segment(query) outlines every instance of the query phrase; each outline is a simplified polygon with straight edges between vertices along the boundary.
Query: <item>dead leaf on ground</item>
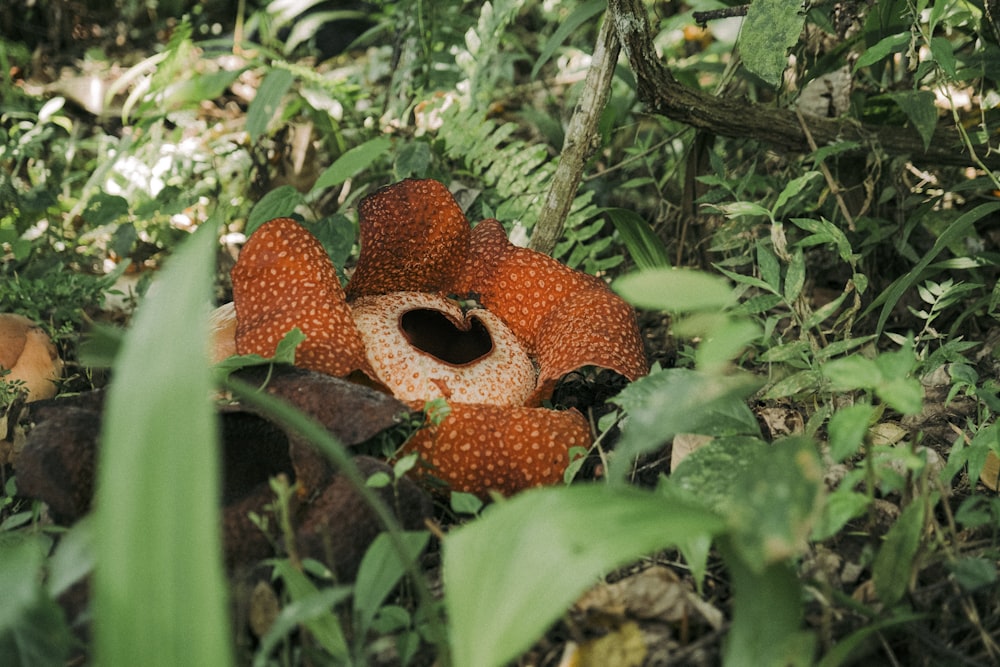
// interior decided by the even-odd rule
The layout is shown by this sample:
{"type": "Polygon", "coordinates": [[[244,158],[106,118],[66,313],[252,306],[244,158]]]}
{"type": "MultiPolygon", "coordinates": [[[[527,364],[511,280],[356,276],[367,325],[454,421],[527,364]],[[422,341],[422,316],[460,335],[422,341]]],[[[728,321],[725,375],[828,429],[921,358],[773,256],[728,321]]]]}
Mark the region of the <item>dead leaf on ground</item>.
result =
{"type": "Polygon", "coordinates": [[[719,629],[723,621],[722,612],[698,596],[689,581],[683,580],[671,569],[663,566],[653,566],[611,584],[600,584],[584,594],[576,604],[577,609],[585,613],[597,613],[643,620],[659,620],[670,623],[689,622],[693,619],[700,619],[715,629],[719,629]]]}
{"type": "Polygon", "coordinates": [[[670,471],[674,471],[687,456],[704,446],[713,440],[712,436],[697,434],[686,433],[676,434],[673,440],[671,451],[670,471]]]}

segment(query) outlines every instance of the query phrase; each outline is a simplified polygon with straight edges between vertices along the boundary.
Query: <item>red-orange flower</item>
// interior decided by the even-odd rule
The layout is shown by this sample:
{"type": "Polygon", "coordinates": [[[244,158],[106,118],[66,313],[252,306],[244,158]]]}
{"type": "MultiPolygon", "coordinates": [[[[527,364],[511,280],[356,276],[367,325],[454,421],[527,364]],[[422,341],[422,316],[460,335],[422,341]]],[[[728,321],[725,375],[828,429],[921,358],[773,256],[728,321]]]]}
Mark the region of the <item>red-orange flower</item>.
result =
{"type": "Polygon", "coordinates": [[[345,293],[322,246],[302,225],[285,217],[263,224],[248,240],[232,273],[234,308],[218,310],[216,349],[236,351],[271,356],[283,335],[296,326],[307,336],[296,352],[296,365],[338,376],[361,372],[416,408],[434,398],[447,398],[453,410],[440,424],[423,427],[406,446],[419,453],[436,475],[454,489],[483,494],[493,489],[505,493],[559,481],[569,461],[569,448],[591,444],[588,422],[576,410],[556,411],[539,407],[566,373],[587,365],[608,368],[632,380],[648,372],[634,311],[599,279],[571,269],[545,255],[512,245],[497,220],[486,220],[472,228],[446,187],[437,181],[409,179],[377,191],[359,204],[361,255],[345,293]],[[465,309],[471,299],[479,305],[465,309]]]}

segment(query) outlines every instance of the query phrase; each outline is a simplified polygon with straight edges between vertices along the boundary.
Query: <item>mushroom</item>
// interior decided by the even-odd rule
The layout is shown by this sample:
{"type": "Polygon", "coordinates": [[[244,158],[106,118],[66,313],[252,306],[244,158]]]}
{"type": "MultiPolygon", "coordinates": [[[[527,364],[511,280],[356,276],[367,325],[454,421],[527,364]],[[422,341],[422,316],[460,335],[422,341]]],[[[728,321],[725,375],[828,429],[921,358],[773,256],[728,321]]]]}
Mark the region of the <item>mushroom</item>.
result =
{"type": "Polygon", "coordinates": [[[472,228],[447,188],[437,181],[408,179],[370,194],[359,206],[361,255],[345,292],[319,241],[301,224],[284,217],[265,223],[248,239],[233,270],[234,309],[219,316],[216,350],[230,345],[225,321],[235,319],[235,348],[239,353],[272,356],[283,335],[296,326],[307,336],[296,352],[296,365],[342,377],[359,372],[417,410],[431,399],[447,398],[452,411],[441,423],[428,423],[405,446],[420,453],[432,474],[456,489],[484,495],[493,490],[510,494],[527,487],[560,482],[572,447],[587,447],[591,441],[589,426],[579,411],[540,408],[562,376],[585,365],[609,368],[632,381],[648,371],[634,311],[599,278],[578,272],[543,254],[511,244],[498,220],[485,220],[472,228]],[[463,308],[469,300],[478,301],[478,307],[463,308]]]}
{"type": "Polygon", "coordinates": [[[0,371],[10,371],[0,377],[6,383],[22,382],[27,393],[27,401],[34,401],[53,397],[57,392],[57,382],[61,375],[63,363],[54,344],[41,327],[28,318],[21,315],[8,313],[0,315],[0,371]]]}

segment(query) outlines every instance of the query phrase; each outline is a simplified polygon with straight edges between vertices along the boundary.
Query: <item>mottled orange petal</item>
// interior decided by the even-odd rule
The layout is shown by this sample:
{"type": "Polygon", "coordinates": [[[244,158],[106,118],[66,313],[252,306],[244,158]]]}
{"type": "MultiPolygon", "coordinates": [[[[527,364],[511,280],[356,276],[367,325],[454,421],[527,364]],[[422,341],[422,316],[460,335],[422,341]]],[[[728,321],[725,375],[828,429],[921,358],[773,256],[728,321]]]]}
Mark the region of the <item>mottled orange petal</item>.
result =
{"type": "Polygon", "coordinates": [[[266,357],[273,356],[278,343],[288,331],[297,326],[307,338],[296,350],[296,366],[342,377],[358,369],[369,373],[363,344],[333,266],[321,244],[312,234],[291,218],[278,218],[262,225],[247,241],[232,272],[233,296],[237,316],[236,349],[241,354],[256,353],[266,357]]]}
{"type": "Polygon", "coordinates": [[[510,243],[500,223],[495,220],[484,220],[473,229],[469,255],[464,269],[456,283],[455,292],[474,292],[484,307],[500,317],[525,344],[540,366],[539,387],[529,404],[534,404],[550,395],[555,382],[563,375],[582,366],[593,365],[613,370],[632,380],[647,373],[648,368],[634,310],[599,278],[571,269],[548,256],[510,243]]]}
{"type": "Polygon", "coordinates": [[[490,490],[509,495],[530,487],[555,484],[561,481],[569,460],[569,448],[574,447],[589,447],[591,443],[590,430],[584,417],[577,410],[556,411],[540,408],[514,408],[489,405],[452,403],[450,414],[439,425],[426,427],[413,436],[406,446],[406,451],[417,451],[429,467],[427,473],[447,483],[452,490],[468,492],[485,497],[490,490]]]}
{"type": "Polygon", "coordinates": [[[347,289],[348,298],[399,291],[445,292],[460,271],[468,250],[470,225],[446,186],[434,180],[407,179],[383,188],[362,200],[359,206],[359,221],[361,250],[358,262],[347,289]]]}

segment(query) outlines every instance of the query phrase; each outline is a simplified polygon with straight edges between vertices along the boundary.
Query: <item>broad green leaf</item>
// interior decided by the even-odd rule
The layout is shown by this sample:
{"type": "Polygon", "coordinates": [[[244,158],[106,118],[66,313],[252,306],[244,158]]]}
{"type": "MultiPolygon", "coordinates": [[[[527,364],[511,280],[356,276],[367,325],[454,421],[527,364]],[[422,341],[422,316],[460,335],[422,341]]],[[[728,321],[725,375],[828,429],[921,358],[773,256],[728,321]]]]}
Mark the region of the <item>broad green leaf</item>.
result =
{"type": "Polygon", "coordinates": [[[838,410],[831,418],[828,424],[830,455],[835,462],[840,462],[853,455],[857,452],[863,442],[865,434],[875,414],[875,408],[867,404],[856,404],[838,410]]]}
{"type": "Polygon", "coordinates": [[[870,47],[859,57],[854,66],[855,73],[858,69],[874,64],[891,54],[901,50],[910,43],[911,37],[910,33],[906,32],[887,36],[874,45],[870,47]]]}
{"type": "Polygon", "coordinates": [[[924,90],[916,91],[903,91],[887,94],[901,108],[919,134],[923,142],[925,151],[929,146],[937,124],[937,108],[935,104],[935,96],[933,92],[924,90]]]}
{"type": "Polygon", "coordinates": [[[342,183],[368,167],[392,146],[392,140],[386,137],[377,137],[352,148],[347,151],[322,172],[310,192],[310,196],[316,196],[329,188],[342,183]]]}
{"type": "Polygon", "coordinates": [[[732,496],[731,505],[726,515],[730,525],[734,527],[731,542],[752,569],[763,569],[767,564],[778,563],[799,556],[806,548],[809,535],[821,515],[825,487],[823,481],[823,468],[814,444],[810,439],[795,437],[776,442],[766,452],[743,469],[731,490],[732,496]]]}
{"type": "Polygon", "coordinates": [[[628,301],[641,308],[660,310],[677,313],[722,309],[732,306],[736,300],[731,286],[722,278],[703,272],[687,269],[665,267],[634,272],[615,280],[613,288],[628,301]]]}
{"type": "Polygon", "coordinates": [[[930,48],[934,60],[949,78],[953,80],[957,78],[957,65],[954,53],[954,49],[950,40],[944,37],[937,36],[930,39],[930,48]]]}
{"type": "Polygon", "coordinates": [[[566,19],[562,21],[543,46],[534,65],[530,74],[530,79],[535,79],[542,66],[547,62],[566,39],[576,31],[579,26],[585,23],[607,8],[607,0],[589,0],[583,4],[578,6],[566,19]]]}
{"type": "Polygon", "coordinates": [[[398,151],[394,165],[394,170],[397,181],[410,177],[423,178],[431,163],[432,157],[429,143],[422,141],[411,141],[403,145],[398,151]]]}
{"type": "Polygon", "coordinates": [[[728,540],[723,540],[720,547],[730,575],[733,589],[733,615],[731,627],[724,641],[723,664],[727,667],[805,667],[813,664],[816,640],[813,634],[802,629],[803,619],[802,601],[805,597],[794,568],[787,562],[770,563],[762,567],[751,567],[728,540]]]}
{"type": "Polygon", "coordinates": [[[297,206],[303,203],[304,198],[292,185],[283,185],[267,193],[255,204],[248,217],[244,232],[248,236],[263,224],[275,218],[291,216],[297,206]]]}
{"type": "Polygon", "coordinates": [[[530,490],[489,508],[481,518],[450,532],[443,541],[443,576],[453,664],[487,667],[505,665],[530,647],[598,577],[645,554],[721,531],[723,520],[709,512],[653,493],[631,488],[589,484],[530,490]]]}
{"type": "Polygon", "coordinates": [[[632,383],[616,397],[610,400],[622,407],[628,418],[622,429],[622,438],[616,447],[616,456],[609,470],[609,480],[622,481],[635,458],[645,452],[661,446],[678,433],[699,433],[711,435],[759,434],[759,426],[742,399],[757,387],[757,380],[748,376],[723,376],[684,369],[666,369],[651,374],[632,383]]]}
{"type": "Polygon", "coordinates": [[[665,489],[678,493],[677,497],[702,504],[722,516],[726,516],[733,508],[734,501],[733,488],[750,467],[767,453],[768,445],[758,437],[744,436],[719,437],[690,453],[681,462],[664,482],[665,489]]]}
{"type": "Polygon", "coordinates": [[[757,324],[745,319],[735,319],[722,315],[718,326],[713,327],[700,342],[697,347],[695,355],[696,368],[706,372],[720,372],[730,364],[754,341],[759,339],[761,335],[761,329],[757,324]]]}
{"type": "Polygon", "coordinates": [[[248,108],[246,118],[246,130],[250,144],[255,144],[263,134],[267,131],[267,127],[277,111],[286,93],[293,83],[293,75],[286,69],[273,68],[265,76],[248,108]]]}
{"type": "Polygon", "coordinates": [[[647,221],[631,210],[618,208],[611,208],[603,210],[614,225],[637,267],[642,270],[667,267],[671,265],[666,249],[659,237],[655,234],[647,221]]]}
{"type": "Polygon", "coordinates": [[[833,391],[849,391],[857,389],[870,389],[875,387],[883,380],[883,376],[874,360],[855,354],[827,362],[821,369],[822,374],[830,383],[833,391]]]}
{"type": "Polygon", "coordinates": [[[888,607],[895,605],[903,596],[909,583],[924,524],[925,506],[923,500],[918,498],[901,512],[900,516],[889,530],[881,547],[875,557],[872,572],[872,577],[875,589],[882,603],[888,607]]]}
{"type": "Polygon", "coordinates": [[[95,521],[94,625],[97,663],[108,665],[227,665],[232,663],[220,529],[219,498],[218,428],[211,400],[212,378],[208,355],[208,310],[216,237],[215,225],[205,224],[172,255],[138,310],[116,360],[114,378],[107,396],[97,477],[95,521]]]}
{"type": "MultiPolygon", "coordinates": [[[[358,621],[358,631],[363,633],[368,629],[386,598],[395,587],[406,572],[406,568],[386,533],[382,533],[369,546],[361,562],[354,585],[354,603],[355,617],[358,621]]],[[[430,535],[427,531],[411,531],[400,534],[409,552],[407,556],[412,560],[416,560],[427,545],[430,535]]]]}
{"type": "Polygon", "coordinates": [[[851,520],[861,515],[867,508],[871,501],[867,495],[853,490],[850,486],[842,484],[827,495],[822,514],[813,529],[811,536],[812,541],[822,541],[835,535],[851,520]]]}
{"type": "Polygon", "coordinates": [[[805,20],[805,15],[802,11],[802,3],[798,0],[755,0],[750,5],[737,42],[742,60],[747,69],[771,86],[777,88],[782,80],[782,75],[788,63],[787,54],[788,49],[796,44],[801,33],[805,20]]]}

